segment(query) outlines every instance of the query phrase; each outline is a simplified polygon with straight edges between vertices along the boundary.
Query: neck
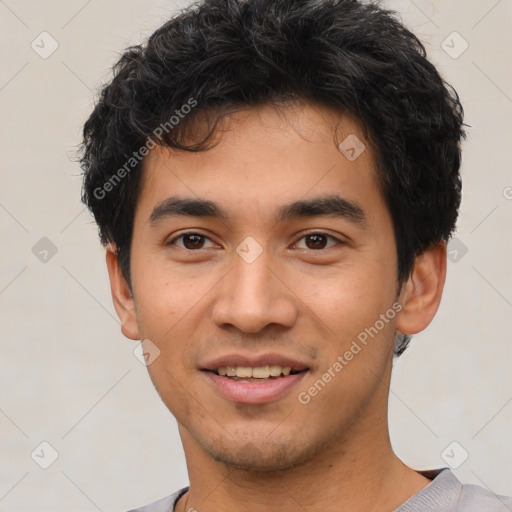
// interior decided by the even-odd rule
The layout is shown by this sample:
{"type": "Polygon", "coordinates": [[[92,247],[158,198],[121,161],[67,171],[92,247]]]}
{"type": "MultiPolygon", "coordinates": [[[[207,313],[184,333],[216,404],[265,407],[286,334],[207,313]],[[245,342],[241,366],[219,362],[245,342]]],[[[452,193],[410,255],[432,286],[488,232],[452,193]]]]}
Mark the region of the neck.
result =
{"type": "Polygon", "coordinates": [[[389,438],[386,415],[379,414],[379,419],[373,415],[356,422],[349,431],[335,440],[309,460],[299,465],[278,471],[255,471],[230,467],[211,458],[184,427],[179,425],[186,456],[190,483],[189,491],[178,502],[176,510],[182,512],[192,509],[201,512],[222,512],[230,510],[245,510],[253,512],[270,512],[302,508],[312,512],[345,510],[353,512],[382,512],[394,510],[414,494],[427,485],[430,481],[406,466],[393,453],[389,438]]]}

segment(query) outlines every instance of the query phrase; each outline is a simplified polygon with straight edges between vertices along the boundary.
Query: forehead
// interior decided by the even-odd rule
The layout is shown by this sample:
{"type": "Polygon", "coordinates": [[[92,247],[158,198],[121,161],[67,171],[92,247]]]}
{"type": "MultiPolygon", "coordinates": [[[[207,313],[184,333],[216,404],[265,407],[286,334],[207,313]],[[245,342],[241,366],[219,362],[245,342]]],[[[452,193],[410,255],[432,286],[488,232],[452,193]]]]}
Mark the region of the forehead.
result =
{"type": "Polygon", "coordinates": [[[220,120],[210,149],[198,152],[184,152],[157,146],[149,152],[143,163],[143,175],[137,208],[148,209],[172,196],[208,198],[226,205],[226,214],[236,207],[239,214],[255,215],[255,208],[262,216],[279,204],[289,203],[298,199],[336,193],[353,200],[380,195],[372,150],[359,123],[349,116],[317,105],[295,104],[287,107],[275,108],[269,105],[247,109],[225,117],[220,120]]]}

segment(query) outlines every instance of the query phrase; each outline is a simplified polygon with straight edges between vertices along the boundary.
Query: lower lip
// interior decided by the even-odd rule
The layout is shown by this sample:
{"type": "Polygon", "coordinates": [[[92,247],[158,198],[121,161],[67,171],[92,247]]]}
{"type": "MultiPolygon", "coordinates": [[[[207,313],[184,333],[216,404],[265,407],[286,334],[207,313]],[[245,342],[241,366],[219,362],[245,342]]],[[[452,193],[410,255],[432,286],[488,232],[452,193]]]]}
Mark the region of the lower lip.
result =
{"type": "Polygon", "coordinates": [[[260,382],[250,381],[249,382],[237,381],[217,374],[209,371],[203,371],[220,395],[228,400],[245,404],[260,404],[275,401],[299,383],[307,372],[305,371],[299,373],[260,382]]]}

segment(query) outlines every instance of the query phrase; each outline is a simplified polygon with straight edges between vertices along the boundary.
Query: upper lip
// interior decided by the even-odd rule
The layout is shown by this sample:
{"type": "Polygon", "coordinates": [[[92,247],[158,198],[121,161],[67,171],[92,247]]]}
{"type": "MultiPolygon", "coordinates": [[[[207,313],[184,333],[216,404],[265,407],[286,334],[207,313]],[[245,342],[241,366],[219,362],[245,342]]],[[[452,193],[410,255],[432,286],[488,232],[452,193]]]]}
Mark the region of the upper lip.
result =
{"type": "Polygon", "coordinates": [[[267,365],[275,365],[283,367],[289,367],[293,370],[298,371],[309,369],[307,365],[299,361],[279,354],[271,353],[254,355],[240,354],[230,354],[218,357],[201,365],[201,369],[213,371],[219,369],[217,368],[232,366],[233,367],[263,367],[267,365]]]}

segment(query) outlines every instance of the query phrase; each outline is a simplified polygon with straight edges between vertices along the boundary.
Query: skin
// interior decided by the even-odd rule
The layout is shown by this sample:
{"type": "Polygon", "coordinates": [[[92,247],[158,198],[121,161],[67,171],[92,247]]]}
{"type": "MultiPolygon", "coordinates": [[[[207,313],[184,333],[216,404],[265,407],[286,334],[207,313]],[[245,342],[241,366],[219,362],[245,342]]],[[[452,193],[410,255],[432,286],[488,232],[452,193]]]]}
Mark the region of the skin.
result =
{"type": "Polygon", "coordinates": [[[392,511],[430,482],[397,459],[390,445],[387,418],[388,398],[395,332],[413,334],[425,329],[437,311],[446,275],[446,250],[444,243],[436,244],[416,259],[414,270],[397,295],[397,256],[391,217],[378,183],[372,149],[357,121],[317,105],[296,103],[279,109],[266,105],[233,114],[222,121],[214,149],[190,154],[156,147],[145,159],[142,186],[136,208],[131,254],[131,290],[122,274],[112,245],[106,252],[114,304],[121,321],[123,334],[131,339],[150,339],[161,352],[148,369],[157,391],[178,422],[189,474],[190,490],[178,502],[176,511],[278,511],[294,509],[313,511],[392,511]],[[219,396],[200,369],[207,361],[235,351],[253,355],[273,351],[303,362],[310,368],[297,387],[274,402],[260,404],[236,404],[219,396]],[[364,224],[330,215],[291,219],[277,224],[274,217],[278,208],[293,201],[334,194],[358,204],[366,215],[364,224]],[[297,399],[298,392],[308,390],[364,330],[398,301],[403,308],[306,406],[297,399]],[[150,217],[156,205],[172,196],[216,201],[226,211],[226,218],[169,216],[152,223],[150,217]],[[366,150],[352,162],[337,149],[334,133],[340,142],[353,133],[366,144],[366,150]],[[248,235],[255,239],[263,251],[253,263],[246,263],[235,250],[248,235]],[[203,248],[185,248],[184,230],[205,236],[203,248]],[[318,248],[305,234],[319,233],[334,237],[316,239],[328,245],[318,248]]]}

